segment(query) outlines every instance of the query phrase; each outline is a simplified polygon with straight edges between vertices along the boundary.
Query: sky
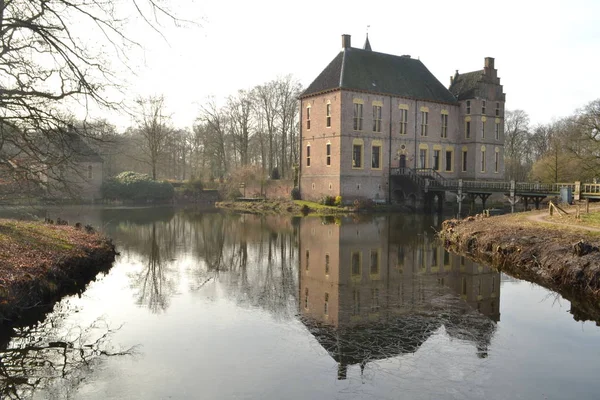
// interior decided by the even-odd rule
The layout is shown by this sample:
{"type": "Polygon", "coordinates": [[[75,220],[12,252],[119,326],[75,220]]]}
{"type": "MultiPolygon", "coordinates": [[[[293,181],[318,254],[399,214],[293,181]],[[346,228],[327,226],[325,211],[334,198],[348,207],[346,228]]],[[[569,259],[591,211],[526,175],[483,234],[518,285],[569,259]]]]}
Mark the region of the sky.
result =
{"type": "MultiPolygon", "coordinates": [[[[544,123],[569,115],[591,101],[600,98],[600,0],[544,1],[459,1],[367,2],[363,1],[291,2],[262,0],[236,1],[166,0],[177,15],[195,22],[178,28],[166,23],[161,29],[164,38],[138,25],[131,25],[131,32],[139,37],[144,49],[135,59],[135,74],[128,79],[131,86],[126,93],[132,96],[164,95],[175,127],[192,127],[202,103],[211,95],[222,105],[227,96],[291,73],[306,88],[341,50],[341,34],[351,34],[353,47],[362,47],[367,30],[373,51],[419,58],[446,88],[454,71],[465,72],[482,69],[485,57],[493,57],[506,94],[506,109],[525,109],[533,124],[544,123]]],[[[114,122],[121,127],[133,124],[129,117],[115,117],[114,122]]]]}

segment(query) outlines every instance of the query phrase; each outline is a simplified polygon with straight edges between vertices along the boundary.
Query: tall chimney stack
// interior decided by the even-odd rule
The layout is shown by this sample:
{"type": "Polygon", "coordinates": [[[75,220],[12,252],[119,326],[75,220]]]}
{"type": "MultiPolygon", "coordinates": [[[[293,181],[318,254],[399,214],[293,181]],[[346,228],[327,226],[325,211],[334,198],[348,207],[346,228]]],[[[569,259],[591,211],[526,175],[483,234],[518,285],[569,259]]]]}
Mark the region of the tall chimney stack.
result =
{"type": "Polygon", "coordinates": [[[351,35],[346,34],[342,34],[342,47],[343,49],[350,48],[351,46],[351,35]]]}
{"type": "Polygon", "coordinates": [[[485,68],[494,69],[494,58],[490,57],[486,57],[485,60],[485,65],[484,63],[485,68]]]}

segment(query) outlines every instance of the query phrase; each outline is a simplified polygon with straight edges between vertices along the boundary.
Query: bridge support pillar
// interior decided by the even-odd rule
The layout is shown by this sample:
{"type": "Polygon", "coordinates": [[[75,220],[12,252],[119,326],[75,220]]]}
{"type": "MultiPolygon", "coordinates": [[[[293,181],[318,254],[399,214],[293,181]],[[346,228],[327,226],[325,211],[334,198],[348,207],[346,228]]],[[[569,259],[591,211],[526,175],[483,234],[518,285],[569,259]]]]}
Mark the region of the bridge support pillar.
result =
{"type": "Polygon", "coordinates": [[[511,206],[511,213],[514,213],[514,207],[518,200],[515,195],[516,184],[514,180],[511,180],[510,183],[510,188],[509,199],[508,199],[511,206]]]}

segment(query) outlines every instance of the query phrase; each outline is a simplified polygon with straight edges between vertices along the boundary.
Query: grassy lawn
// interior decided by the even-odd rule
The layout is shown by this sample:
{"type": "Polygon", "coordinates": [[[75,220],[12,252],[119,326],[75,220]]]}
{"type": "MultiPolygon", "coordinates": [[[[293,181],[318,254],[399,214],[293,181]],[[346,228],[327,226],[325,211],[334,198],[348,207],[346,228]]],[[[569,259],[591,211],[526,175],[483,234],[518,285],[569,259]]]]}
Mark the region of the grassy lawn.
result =
{"type": "Polygon", "coordinates": [[[324,211],[332,211],[340,213],[338,212],[344,211],[343,207],[330,206],[324,205],[314,202],[303,200],[294,200],[294,203],[300,207],[302,207],[305,205],[310,208],[317,211],[317,212],[324,211]]]}

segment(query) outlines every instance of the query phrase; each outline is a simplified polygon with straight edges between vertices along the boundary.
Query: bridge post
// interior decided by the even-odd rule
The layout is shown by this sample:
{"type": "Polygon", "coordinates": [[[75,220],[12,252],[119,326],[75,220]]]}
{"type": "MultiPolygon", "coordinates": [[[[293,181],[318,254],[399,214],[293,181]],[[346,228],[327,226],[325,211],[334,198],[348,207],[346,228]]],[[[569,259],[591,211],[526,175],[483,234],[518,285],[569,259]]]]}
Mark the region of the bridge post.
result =
{"type": "Polygon", "coordinates": [[[461,217],[462,205],[462,201],[464,200],[465,196],[462,191],[463,184],[463,180],[459,178],[458,183],[457,201],[458,205],[458,214],[457,218],[459,218],[461,217]]]}
{"type": "Polygon", "coordinates": [[[578,201],[580,200],[581,190],[581,183],[580,181],[576,181],[575,184],[575,189],[573,195],[573,199],[574,201],[578,201]]]}
{"type": "Polygon", "coordinates": [[[514,180],[511,180],[510,183],[509,204],[510,202],[511,208],[511,213],[514,213],[514,207],[518,200],[515,195],[515,193],[516,185],[514,180]]]}

